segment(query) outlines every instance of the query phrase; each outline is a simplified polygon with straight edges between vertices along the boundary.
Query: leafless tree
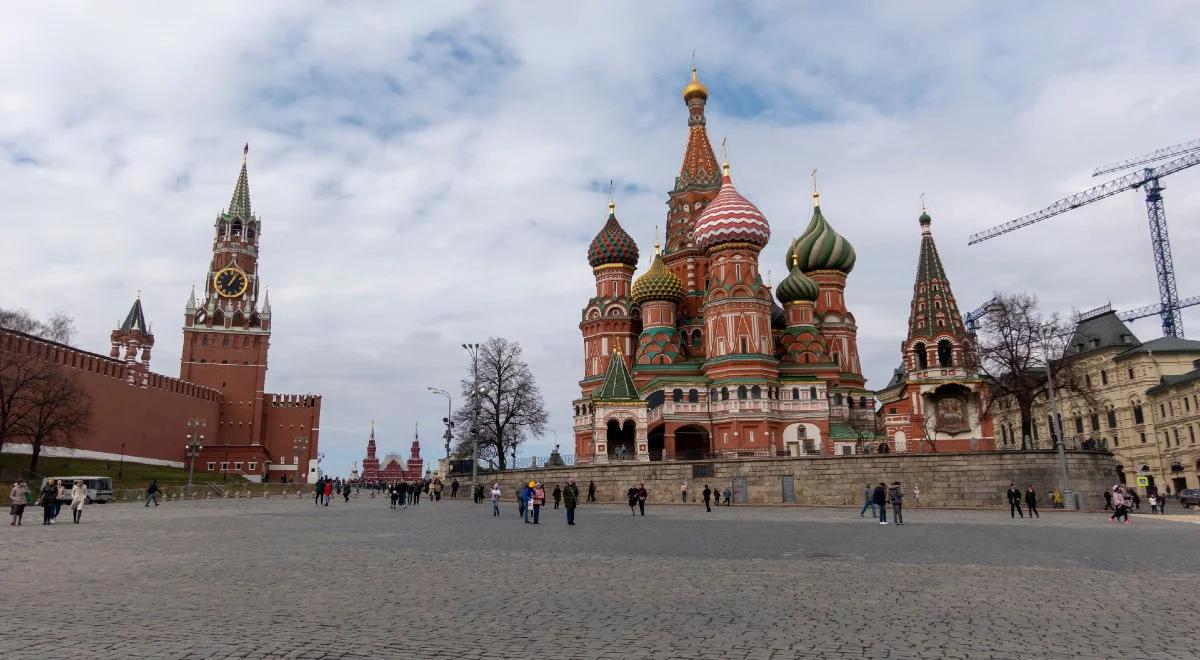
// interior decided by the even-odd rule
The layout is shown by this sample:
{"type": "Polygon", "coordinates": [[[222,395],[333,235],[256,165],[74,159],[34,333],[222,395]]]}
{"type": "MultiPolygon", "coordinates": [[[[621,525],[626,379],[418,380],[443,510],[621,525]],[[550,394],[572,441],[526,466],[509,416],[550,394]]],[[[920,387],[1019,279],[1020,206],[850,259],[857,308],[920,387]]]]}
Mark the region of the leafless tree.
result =
{"type": "Polygon", "coordinates": [[[27,419],[32,413],[32,400],[39,385],[46,377],[51,365],[35,356],[28,356],[6,351],[0,350],[0,451],[9,438],[24,434],[27,419]]]}
{"type": "Polygon", "coordinates": [[[32,448],[30,471],[35,471],[43,445],[70,446],[75,437],[87,430],[90,417],[90,399],[76,380],[67,370],[57,365],[51,365],[40,378],[33,383],[28,401],[30,408],[29,414],[24,417],[19,432],[30,441],[32,448]]]}
{"type": "Polygon", "coordinates": [[[934,453],[938,452],[936,441],[938,429],[937,415],[936,411],[931,414],[926,414],[922,416],[922,427],[923,435],[922,442],[934,453]]]}
{"type": "Polygon", "coordinates": [[[482,393],[475,388],[474,374],[469,365],[467,375],[462,381],[463,400],[467,403],[454,412],[455,426],[458,435],[455,455],[460,458],[470,458],[472,449],[472,433],[478,433],[479,458],[486,461],[494,459],[500,470],[506,469],[509,455],[531,435],[540,436],[544,434],[549,417],[544,402],[528,364],[523,360],[521,344],[493,336],[480,348],[478,356],[478,384],[482,393]],[[478,429],[472,428],[477,408],[478,429]]]}
{"type": "Polygon", "coordinates": [[[12,310],[0,308],[0,327],[35,336],[62,344],[70,344],[75,334],[75,328],[73,319],[60,311],[56,311],[44,322],[36,319],[23,309],[12,310]]]}

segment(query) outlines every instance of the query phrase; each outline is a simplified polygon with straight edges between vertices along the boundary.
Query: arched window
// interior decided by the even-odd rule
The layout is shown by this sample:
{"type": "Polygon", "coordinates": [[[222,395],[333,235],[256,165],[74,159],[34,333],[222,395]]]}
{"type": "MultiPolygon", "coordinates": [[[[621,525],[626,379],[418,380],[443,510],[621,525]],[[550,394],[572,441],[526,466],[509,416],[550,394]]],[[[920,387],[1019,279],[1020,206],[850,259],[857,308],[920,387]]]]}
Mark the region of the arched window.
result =
{"type": "Polygon", "coordinates": [[[817,399],[817,389],[814,385],[813,387],[810,387],[809,394],[809,398],[813,400],[817,399]]]}
{"type": "Polygon", "coordinates": [[[926,346],[923,342],[919,342],[914,345],[913,350],[916,362],[917,369],[923,370],[928,368],[928,358],[926,346]]]}
{"type": "Polygon", "coordinates": [[[751,388],[751,398],[756,399],[760,399],[762,395],[762,391],[760,386],[756,385],[751,388]]]}
{"type": "Polygon", "coordinates": [[[672,401],[677,403],[683,401],[683,393],[682,389],[677,388],[672,391],[672,401]]]}
{"type": "Polygon", "coordinates": [[[860,408],[865,409],[868,407],[867,404],[867,400],[865,396],[861,396],[859,400],[859,404],[860,408]]]}
{"type": "Polygon", "coordinates": [[[843,403],[843,398],[841,393],[836,393],[834,396],[834,401],[835,405],[841,406],[843,403]]]}
{"type": "Polygon", "coordinates": [[[693,388],[688,391],[688,403],[698,403],[698,390],[693,388]]]}
{"type": "Polygon", "coordinates": [[[796,400],[800,399],[800,391],[798,387],[794,387],[792,390],[792,400],[796,400]]]}
{"type": "Polygon", "coordinates": [[[848,396],[847,399],[847,404],[849,409],[853,409],[854,407],[854,400],[852,396],[848,396]]]}
{"type": "Polygon", "coordinates": [[[237,238],[242,236],[242,224],[240,220],[236,220],[232,223],[230,233],[232,238],[237,238]]]}
{"type": "Polygon", "coordinates": [[[691,343],[693,347],[698,347],[702,346],[701,333],[699,329],[692,330],[691,339],[691,343]]]}
{"type": "Polygon", "coordinates": [[[728,387],[722,387],[721,390],[721,400],[728,400],[729,398],[729,392],[728,387]]]}
{"type": "Polygon", "coordinates": [[[948,339],[941,339],[937,345],[937,354],[939,366],[944,367],[949,367],[953,366],[953,347],[951,343],[948,339]]]}
{"type": "Polygon", "coordinates": [[[743,385],[739,385],[737,391],[737,399],[743,400],[747,398],[747,388],[743,385]]]}

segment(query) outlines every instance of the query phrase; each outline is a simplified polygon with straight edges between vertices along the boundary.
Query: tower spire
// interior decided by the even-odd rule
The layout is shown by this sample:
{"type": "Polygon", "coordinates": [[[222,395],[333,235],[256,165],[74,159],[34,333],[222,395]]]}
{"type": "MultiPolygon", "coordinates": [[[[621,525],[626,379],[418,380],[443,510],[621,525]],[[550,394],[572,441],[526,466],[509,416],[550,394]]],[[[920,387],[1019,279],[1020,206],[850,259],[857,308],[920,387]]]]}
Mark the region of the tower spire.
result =
{"type": "Polygon", "coordinates": [[[812,195],[814,208],[818,208],[820,205],[820,197],[817,180],[817,175],[818,169],[813,167],[811,174],[813,189],[812,195]]]}
{"type": "Polygon", "coordinates": [[[248,153],[248,143],[246,143],[243,150],[243,162],[227,212],[231,216],[239,217],[245,221],[251,220],[251,209],[247,169],[248,153]]]}

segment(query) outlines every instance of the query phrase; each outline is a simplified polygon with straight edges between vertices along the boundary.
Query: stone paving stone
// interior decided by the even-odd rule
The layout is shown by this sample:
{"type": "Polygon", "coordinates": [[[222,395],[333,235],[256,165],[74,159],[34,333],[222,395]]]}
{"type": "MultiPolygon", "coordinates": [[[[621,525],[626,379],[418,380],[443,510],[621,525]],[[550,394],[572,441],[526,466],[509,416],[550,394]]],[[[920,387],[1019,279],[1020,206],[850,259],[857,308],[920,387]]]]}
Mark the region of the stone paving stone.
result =
{"type": "Polygon", "coordinates": [[[82,525],[28,526],[0,535],[0,587],[14,622],[0,633],[2,658],[299,658],[382,657],[429,658],[833,658],[1198,657],[1196,526],[1135,516],[1132,526],[1108,524],[1104,515],[1049,512],[1039,521],[1010,520],[1005,512],[906,510],[904,527],[881,526],[849,509],[722,507],[710,514],[695,506],[651,506],[643,518],[620,506],[583,506],[577,527],[566,527],[562,511],[546,510],[541,526],[523,525],[508,506],[494,519],[488,506],[446,501],[392,512],[381,499],[361,498],[316,509],[304,500],[235,500],[170,503],[155,509],[116,505],[87,507],[82,525]],[[40,618],[38,607],[49,599],[56,603],[86,602],[87,614],[65,621],[40,618]]]}

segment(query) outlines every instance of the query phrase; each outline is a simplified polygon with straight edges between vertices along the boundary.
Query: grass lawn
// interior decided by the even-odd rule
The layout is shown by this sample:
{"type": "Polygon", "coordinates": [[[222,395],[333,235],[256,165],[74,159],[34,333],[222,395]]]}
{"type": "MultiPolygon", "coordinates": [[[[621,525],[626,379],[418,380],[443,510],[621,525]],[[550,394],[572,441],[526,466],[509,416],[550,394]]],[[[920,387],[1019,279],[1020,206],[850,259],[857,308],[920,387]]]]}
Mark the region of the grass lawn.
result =
{"type": "MultiPolygon", "coordinates": [[[[187,484],[187,469],[125,462],[88,459],[49,457],[39,457],[37,472],[43,476],[107,476],[113,478],[114,489],[131,488],[143,488],[152,480],[157,479],[161,485],[187,484]]],[[[30,455],[2,453],[0,457],[0,469],[16,468],[23,471],[29,469],[30,455]]],[[[194,483],[210,481],[221,483],[221,476],[198,471],[194,476],[194,483]]],[[[229,475],[227,483],[246,482],[241,476],[229,475]]]]}

